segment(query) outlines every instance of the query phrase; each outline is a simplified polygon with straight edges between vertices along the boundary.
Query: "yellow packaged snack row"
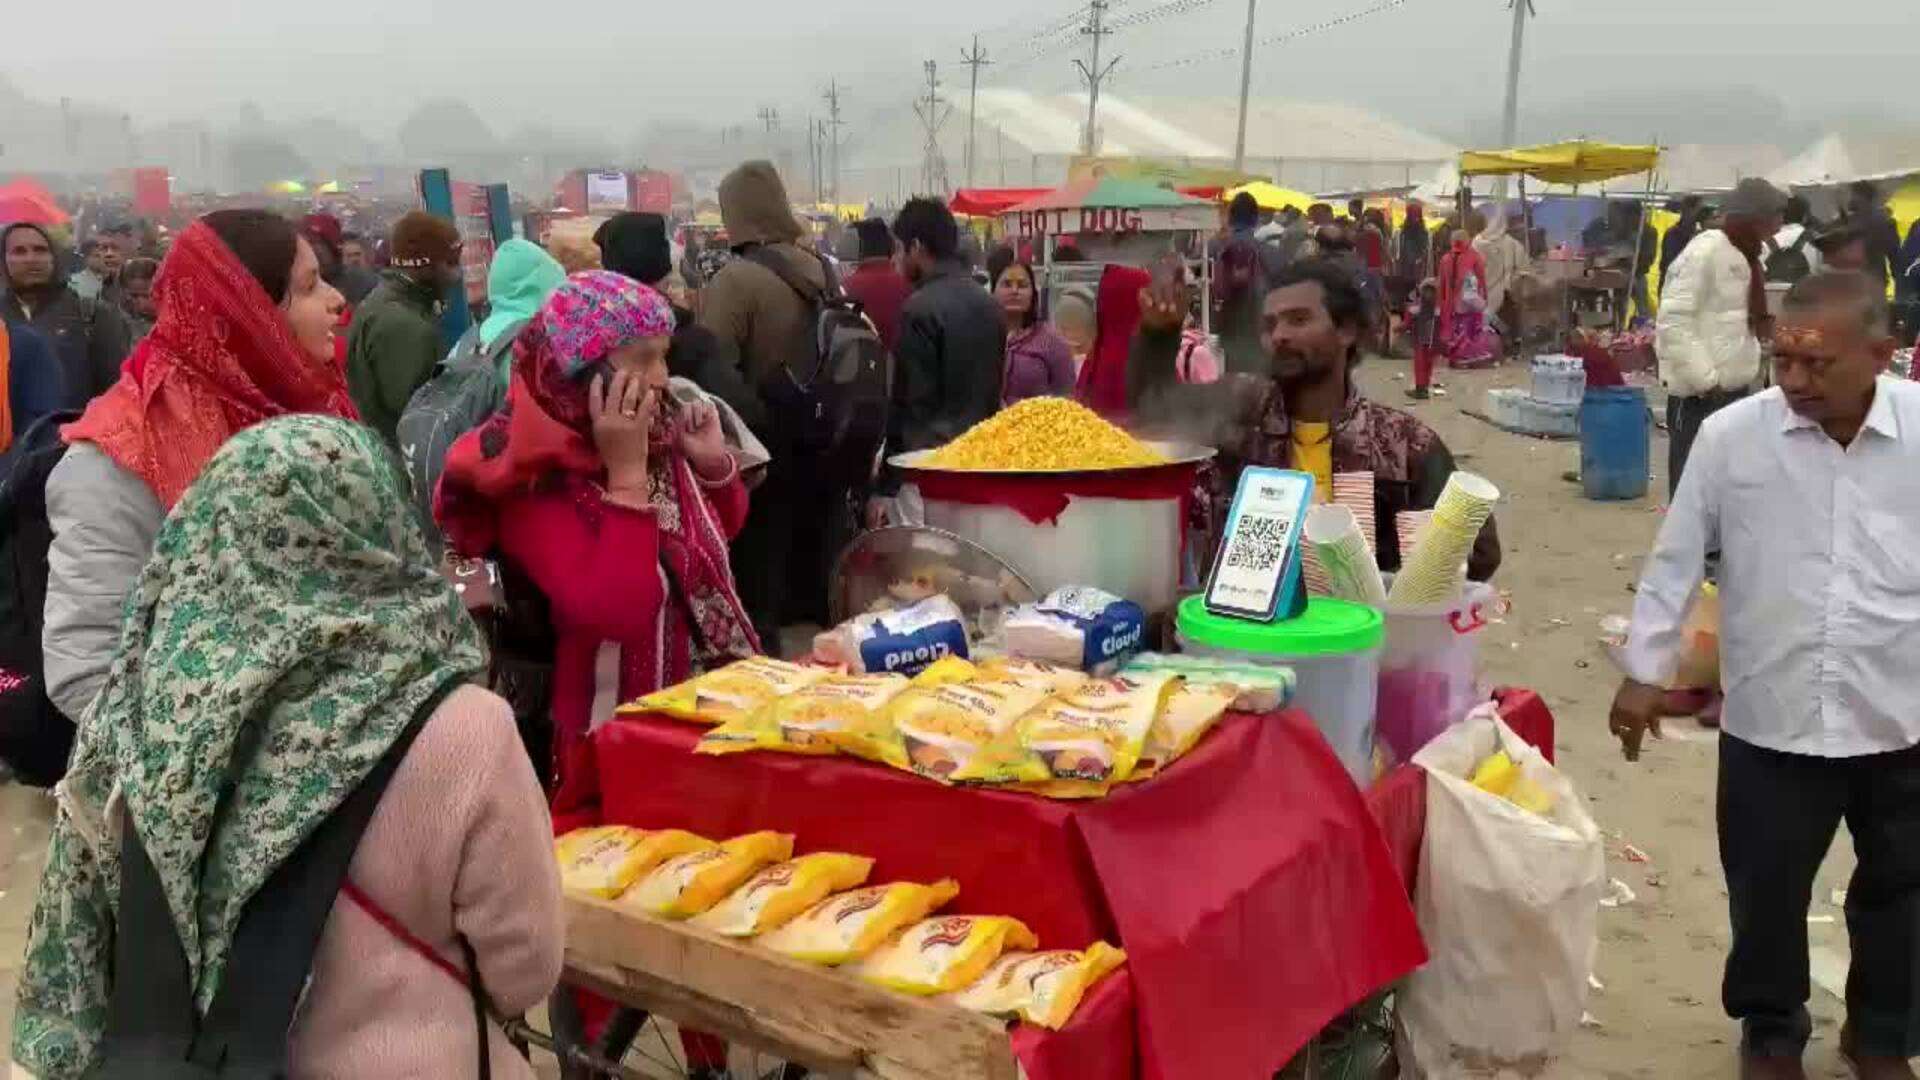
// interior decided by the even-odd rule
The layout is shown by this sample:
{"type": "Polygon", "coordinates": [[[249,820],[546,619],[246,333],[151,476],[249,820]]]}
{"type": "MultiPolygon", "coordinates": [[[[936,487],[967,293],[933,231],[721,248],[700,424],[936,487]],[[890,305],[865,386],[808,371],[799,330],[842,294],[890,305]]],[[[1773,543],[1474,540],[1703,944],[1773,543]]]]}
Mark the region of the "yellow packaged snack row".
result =
{"type": "Polygon", "coordinates": [[[1189,752],[1234,703],[1239,693],[1237,686],[1222,683],[1208,684],[1183,683],[1172,694],[1154,721],[1130,781],[1144,780],[1189,752]]]}
{"type": "Polygon", "coordinates": [[[604,826],[572,831],[554,842],[564,890],[610,899],[626,891],[631,884],[670,858],[716,846],[714,842],[682,830],[643,830],[620,826],[604,826]]]}
{"type": "Polygon", "coordinates": [[[999,771],[998,766],[1011,746],[1017,758],[1017,747],[1009,741],[1014,724],[1048,697],[1045,688],[985,677],[964,683],[913,688],[896,700],[888,712],[899,745],[888,747],[882,761],[943,782],[999,771]],[[978,760],[998,741],[1002,749],[991,755],[991,761],[978,760]]]}
{"type": "Polygon", "coordinates": [[[751,937],[779,927],[830,895],[864,884],[874,862],[871,858],[839,853],[811,853],[762,869],[712,909],[692,919],[692,924],[726,936],[751,937]]]}
{"type": "Polygon", "coordinates": [[[1008,656],[989,659],[980,664],[978,677],[982,679],[1007,681],[1042,690],[1050,694],[1068,692],[1078,689],[1089,681],[1089,677],[1078,670],[1045,661],[1008,656]]]}
{"type": "Polygon", "coordinates": [[[718,726],[706,734],[695,749],[698,753],[719,754],[761,749],[822,756],[838,752],[837,738],[870,727],[887,704],[910,686],[907,676],[892,674],[830,676],[770,703],[747,717],[718,726]]]}
{"type": "Polygon", "coordinates": [[[1019,721],[1016,748],[1009,739],[996,744],[952,775],[954,780],[993,784],[1036,783],[1051,780],[1114,784],[1131,777],[1154,722],[1178,684],[1178,677],[1169,673],[1149,672],[1087,681],[1076,689],[1050,698],[1019,721]]]}
{"type": "Polygon", "coordinates": [[[797,959],[833,967],[868,955],[898,929],[927,916],[959,894],[958,884],[948,878],[929,885],[902,882],[866,887],[826,899],[783,926],[758,939],[765,947],[797,959]]]}
{"type": "Polygon", "coordinates": [[[627,714],[652,712],[687,720],[712,724],[726,723],[744,718],[775,699],[797,691],[833,674],[829,669],[798,665],[767,657],[751,657],[619,706],[618,713],[627,714]]]}
{"type": "Polygon", "coordinates": [[[715,846],[664,861],[618,899],[620,904],[669,919],[685,919],[708,910],[764,866],[791,858],[793,835],[762,831],[733,838],[715,846]]]}
{"type": "Polygon", "coordinates": [[[969,1010],[1004,1017],[1014,1017],[1056,1031],[1069,1021],[1089,987],[1125,962],[1125,952],[1098,941],[1085,951],[1009,952],[998,958],[976,982],[946,998],[952,1003],[969,1010]]]}
{"type": "Polygon", "coordinates": [[[949,992],[971,984],[996,960],[1005,948],[1032,949],[1038,941],[1023,923],[1005,916],[950,916],[927,919],[912,926],[863,962],[857,972],[864,980],[909,994],[928,995],[949,992]]]}

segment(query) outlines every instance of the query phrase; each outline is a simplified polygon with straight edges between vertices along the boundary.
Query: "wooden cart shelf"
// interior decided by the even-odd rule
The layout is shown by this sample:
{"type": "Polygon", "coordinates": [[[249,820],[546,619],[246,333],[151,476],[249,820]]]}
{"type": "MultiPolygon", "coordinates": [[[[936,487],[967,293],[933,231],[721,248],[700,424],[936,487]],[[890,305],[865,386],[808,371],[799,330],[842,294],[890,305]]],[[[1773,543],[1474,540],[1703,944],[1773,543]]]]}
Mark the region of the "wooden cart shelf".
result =
{"type": "Polygon", "coordinates": [[[596,897],[567,896],[566,982],[618,1002],[829,1075],[887,1080],[1016,1080],[1019,1074],[1005,1023],[958,1007],[877,987],[835,970],[797,961],[749,943],[626,910],[596,897]]]}

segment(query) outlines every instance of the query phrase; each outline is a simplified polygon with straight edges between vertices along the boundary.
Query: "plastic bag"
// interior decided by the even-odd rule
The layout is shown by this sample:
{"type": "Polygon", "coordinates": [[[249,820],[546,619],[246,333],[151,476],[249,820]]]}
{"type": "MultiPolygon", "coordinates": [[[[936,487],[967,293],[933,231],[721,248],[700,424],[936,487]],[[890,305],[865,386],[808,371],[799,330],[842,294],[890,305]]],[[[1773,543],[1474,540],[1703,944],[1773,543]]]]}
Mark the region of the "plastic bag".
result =
{"type": "Polygon", "coordinates": [[[922,919],[954,898],[960,892],[957,883],[947,878],[929,885],[902,882],[866,887],[828,898],[780,928],[758,939],[767,948],[801,960],[829,966],[839,965],[868,955],[901,927],[922,919]]]}
{"type": "Polygon", "coordinates": [[[864,884],[874,860],[859,856],[829,852],[805,855],[764,868],[708,912],[693,918],[692,924],[726,936],[751,937],[779,927],[828,896],[864,884]]]}
{"type": "Polygon", "coordinates": [[[851,672],[916,674],[943,657],[968,658],[970,645],[963,612],[949,597],[940,593],[897,610],[857,615],[833,629],[816,635],[813,653],[823,661],[845,665],[851,672]]]}
{"type": "Polygon", "coordinates": [[[1056,1031],[1067,1023],[1090,987],[1126,961],[1125,952],[1099,941],[1085,950],[1061,950],[1042,952],[1011,952],[1001,955],[974,984],[949,995],[947,1001],[972,1011],[1021,1020],[1056,1031]]]}
{"type": "Polygon", "coordinates": [[[696,747],[698,753],[721,754],[760,749],[812,755],[826,755],[840,752],[835,737],[868,727],[892,700],[911,685],[904,674],[831,676],[772,702],[743,719],[718,726],[707,733],[696,747]]]}
{"type": "Polygon", "coordinates": [[[1090,673],[1108,673],[1140,648],[1144,638],[1145,614],[1140,605],[1095,588],[1076,586],[1056,590],[1037,603],[1017,607],[1002,625],[1006,649],[1017,656],[1071,666],[1090,673]]]}
{"type": "Polygon", "coordinates": [[[1145,780],[1188,753],[1218,722],[1235,700],[1238,692],[1235,686],[1224,684],[1198,684],[1189,682],[1176,688],[1153,723],[1129,781],[1145,780]]]}
{"type": "MultiPolygon", "coordinates": [[[[1057,780],[1109,784],[1124,782],[1133,774],[1150,731],[1179,684],[1178,676],[1157,672],[1092,680],[1074,691],[1051,698],[1020,721],[1017,737],[1028,758],[1043,767],[1039,775],[1028,775],[1030,765],[1002,773],[1007,781],[1057,780]]],[[[956,774],[956,779],[969,778],[969,774],[956,774]]]]}
{"type": "Polygon", "coordinates": [[[564,890],[610,899],[623,894],[634,882],[670,858],[716,846],[713,841],[679,830],[643,830],[621,826],[602,826],[572,831],[554,842],[564,890]]]}
{"type": "Polygon", "coordinates": [[[1077,689],[1088,681],[1088,676],[1074,668],[1044,661],[1019,657],[1005,656],[985,660],[979,666],[979,678],[985,680],[1004,681],[1039,690],[1049,694],[1067,692],[1077,689]]]}
{"type": "Polygon", "coordinates": [[[1213,658],[1185,654],[1141,653],[1129,661],[1122,669],[1123,674],[1147,672],[1169,672],[1181,675],[1191,687],[1230,686],[1237,690],[1231,708],[1238,711],[1269,712],[1283,708],[1291,701],[1296,683],[1295,674],[1291,668],[1252,664],[1237,664],[1213,658]]]}
{"type": "Polygon", "coordinates": [[[621,896],[618,903],[664,918],[685,919],[709,910],[764,866],[790,858],[794,836],[771,832],[759,832],[733,838],[716,846],[668,859],[621,896]]]}
{"type": "Polygon", "coordinates": [[[797,691],[835,673],[829,669],[798,665],[767,657],[751,657],[619,706],[619,714],[658,713],[676,718],[716,725],[741,720],[775,699],[797,691]]]}
{"type": "Polygon", "coordinates": [[[1436,737],[1413,760],[1428,772],[1426,828],[1415,894],[1418,923],[1432,958],[1409,978],[1399,996],[1400,1060],[1408,1076],[1444,1078],[1539,1075],[1567,1046],[1584,1012],[1605,874],[1602,839],[1583,799],[1569,781],[1501,722],[1494,707],[1484,705],[1436,737]],[[1553,796],[1544,816],[1474,786],[1469,777],[1496,752],[1505,752],[1520,776],[1553,796]]]}
{"type": "MultiPolygon", "coordinates": [[[[1720,654],[1719,649],[1721,606],[1717,587],[1712,583],[1703,583],[1696,592],[1681,628],[1681,650],[1674,676],[1663,688],[1670,690],[1716,691],[1720,689],[1720,654]]],[[[1615,615],[1600,620],[1600,640],[1614,664],[1624,672],[1623,653],[1630,627],[1630,619],[1615,615]]]]}
{"type": "MultiPolygon", "coordinates": [[[[840,752],[867,760],[882,762],[904,770],[909,768],[908,757],[903,740],[893,726],[894,708],[901,695],[897,694],[881,709],[869,712],[840,727],[829,726],[821,732],[840,752]]],[[[906,689],[930,688],[966,682],[978,677],[979,669],[967,660],[951,657],[936,662],[911,679],[906,689]]]]}
{"type": "Polygon", "coordinates": [[[888,711],[898,743],[884,752],[886,762],[943,782],[950,782],[957,774],[970,771],[981,753],[1010,731],[1019,719],[1048,695],[1044,689],[1006,680],[982,678],[970,682],[928,687],[916,687],[899,696],[888,711]]]}
{"type": "Polygon", "coordinates": [[[975,982],[1005,948],[1032,949],[1039,943],[1030,930],[1015,918],[996,916],[948,916],[928,919],[914,925],[865,960],[856,973],[863,979],[907,994],[928,995],[951,992],[975,982]]]}

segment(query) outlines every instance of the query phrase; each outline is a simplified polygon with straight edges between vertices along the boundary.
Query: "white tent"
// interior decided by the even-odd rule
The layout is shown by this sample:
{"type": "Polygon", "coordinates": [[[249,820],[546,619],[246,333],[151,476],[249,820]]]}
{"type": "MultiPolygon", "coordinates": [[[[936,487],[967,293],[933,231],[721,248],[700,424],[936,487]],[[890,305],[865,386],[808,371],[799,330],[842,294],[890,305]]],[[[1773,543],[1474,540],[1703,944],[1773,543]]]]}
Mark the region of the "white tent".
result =
{"type": "Polygon", "coordinates": [[[1818,187],[1844,184],[1859,180],[1882,180],[1920,174],[1920,137],[1856,137],[1831,134],[1820,139],[1785,164],[1768,174],[1768,179],[1778,185],[1789,187],[1818,187]]]}

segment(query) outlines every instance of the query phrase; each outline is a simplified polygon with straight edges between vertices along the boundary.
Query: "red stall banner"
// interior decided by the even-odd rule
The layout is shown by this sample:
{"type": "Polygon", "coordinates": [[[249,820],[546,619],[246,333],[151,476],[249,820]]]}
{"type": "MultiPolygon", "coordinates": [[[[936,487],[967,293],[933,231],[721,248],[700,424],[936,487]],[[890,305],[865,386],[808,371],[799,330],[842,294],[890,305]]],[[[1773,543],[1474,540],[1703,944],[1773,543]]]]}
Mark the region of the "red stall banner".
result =
{"type": "Polygon", "coordinates": [[[671,174],[656,170],[645,170],[631,174],[631,191],[630,204],[636,211],[665,215],[669,213],[672,207],[673,188],[671,174]]]}
{"type": "Polygon", "coordinates": [[[133,211],[136,216],[151,218],[165,217],[171,210],[170,176],[166,167],[141,167],[133,170],[132,177],[133,211]]]}

